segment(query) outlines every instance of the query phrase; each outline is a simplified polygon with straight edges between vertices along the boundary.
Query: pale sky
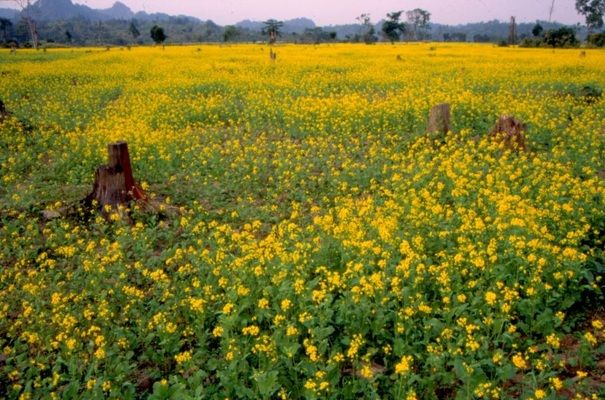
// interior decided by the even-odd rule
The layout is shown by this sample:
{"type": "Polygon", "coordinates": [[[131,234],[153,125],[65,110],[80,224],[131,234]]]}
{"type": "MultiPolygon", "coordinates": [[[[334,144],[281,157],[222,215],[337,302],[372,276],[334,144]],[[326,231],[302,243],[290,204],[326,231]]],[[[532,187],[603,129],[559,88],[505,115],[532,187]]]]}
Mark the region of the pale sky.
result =
{"type": "MultiPolygon", "coordinates": [[[[548,20],[552,0],[368,0],[189,0],[120,0],[134,11],[163,12],[170,14],[181,14],[194,16],[204,20],[209,19],[222,25],[235,23],[243,19],[264,20],[269,18],[288,19],[299,17],[307,17],[312,19],[319,25],[354,23],[356,17],[365,12],[370,13],[374,23],[384,17],[387,12],[422,8],[432,12],[432,22],[451,24],[484,21],[494,19],[506,20],[515,15],[518,21],[529,22],[537,20],[548,20]]],[[[575,0],[556,0],[553,16],[554,21],[572,24],[584,21],[575,10],[575,0]]],[[[116,0],[75,0],[76,3],[86,4],[94,8],[109,8],[116,0]]]]}

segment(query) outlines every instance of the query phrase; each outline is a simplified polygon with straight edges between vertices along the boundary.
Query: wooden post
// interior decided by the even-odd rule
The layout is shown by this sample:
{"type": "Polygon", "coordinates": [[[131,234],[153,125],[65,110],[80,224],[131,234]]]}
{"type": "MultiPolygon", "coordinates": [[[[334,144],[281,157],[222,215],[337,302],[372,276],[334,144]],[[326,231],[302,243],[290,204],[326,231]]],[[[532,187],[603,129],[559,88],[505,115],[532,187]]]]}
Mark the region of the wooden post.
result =
{"type": "Polygon", "coordinates": [[[430,111],[427,126],[427,133],[435,133],[442,134],[444,137],[451,129],[451,108],[449,104],[445,103],[433,107],[430,111]]]}

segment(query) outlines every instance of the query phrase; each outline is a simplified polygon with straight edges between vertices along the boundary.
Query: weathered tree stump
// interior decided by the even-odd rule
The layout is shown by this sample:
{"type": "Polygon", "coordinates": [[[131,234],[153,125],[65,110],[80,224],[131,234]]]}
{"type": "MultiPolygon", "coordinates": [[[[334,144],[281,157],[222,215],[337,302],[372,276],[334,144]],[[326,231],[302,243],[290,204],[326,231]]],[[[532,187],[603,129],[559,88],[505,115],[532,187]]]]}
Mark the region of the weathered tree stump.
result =
{"type": "Polygon", "coordinates": [[[444,103],[433,107],[430,111],[427,126],[427,133],[438,134],[445,136],[451,129],[451,109],[450,104],[444,103]]]}
{"type": "Polygon", "coordinates": [[[127,143],[125,142],[108,143],[108,165],[98,167],[95,173],[95,181],[93,187],[93,191],[88,195],[84,201],[89,206],[95,202],[100,209],[105,209],[106,206],[110,206],[113,210],[134,200],[144,201],[148,200],[143,190],[135,184],[130,159],[127,143]]]}
{"type": "Polygon", "coordinates": [[[504,145],[507,149],[519,151],[526,151],[527,148],[526,143],[526,139],[524,133],[526,129],[526,125],[520,121],[511,116],[504,115],[500,117],[496,124],[490,133],[490,136],[494,138],[504,145]]]}
{"type": "Polygon", "coordinates": [[[0,101],[0,123],[4,121],[5,119],[9,117],[10,113],[6,108],[1,99],[0,101]]]}

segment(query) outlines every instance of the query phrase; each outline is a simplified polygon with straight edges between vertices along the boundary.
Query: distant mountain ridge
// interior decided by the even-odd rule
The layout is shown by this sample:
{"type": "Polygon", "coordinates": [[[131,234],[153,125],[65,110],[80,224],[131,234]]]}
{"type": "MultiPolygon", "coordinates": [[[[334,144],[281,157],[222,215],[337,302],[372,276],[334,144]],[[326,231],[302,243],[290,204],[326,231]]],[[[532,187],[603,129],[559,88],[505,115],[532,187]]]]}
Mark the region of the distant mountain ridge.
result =
{"type": "MultiPolygon", "coordinates": [[[[24,12],[28,12],[33,18],[39,21],[63,21],[76,18],[81,18],[93,21],[126,20],[136,19],[145,21],[150,20],[162,21],[174,17],[168,14],[160,13],[133,12],[127,5],[119,1],[115,2],[112,7],[105,9],[94,9],[85,5],[75,4],[70,0],[38,0],[29,6],[24,12]]],[[[18,19],[22,13],[17,10],[4,8],[0,8],[0,17],[11,19],[18,19]]],[[[188,16],[177,16],[177,18],[185,18],[192,21],[201,21],[197,18],[188,16]]]]}
{"type": "MultiPolygon", "coordinates": [[[[162,13],[135,12],[122,2],[117,1],[108,9],[94,9],[86,5],[74,4],[72,0],[37,0],[23,12],[13,9],[0,8],[0,18],[9,19],[12,23],[3,23],[4,28],[0,33],[0,43],[12,40],[22,43],[29,42],[29,34],[27,30],[19,27],[19,19],[28,13],[37,23],[37,29],[41,40],[58,43],[84,44],[100,44],[104,43],[119,44],[137,43],[143,44],[152,42],[147,32],[156,24],[161,24],[168,36],[167,43],[223,42],[228,41],[262,41],[267,39],[262,32],[265,25],[262,21],[243,20],[235,24],[235,36],[228,37],[226,27],[222,27],[209,20],[205,21],[191,16],[173,16],[162,13]],[[136,26],[140,33],[133,37],[131,26],[136,26]]],[[[346,41],[357,42],[362,41],[362,26],[356,23],[324,26],[318,26],[310,18],[297,18],[284,21],[280,31],[280,40],[299,43],[312,43],[326,41],[346,41]]],[[[509,22],[492,20],[488,21],[456,25],[430,24],[430,39],[437,41],[445,41],[502,42],[508,40],[509,22]]],[[[531,36],[535,22],[519,22],[517,32],[519,39],[531,36]]],[[[374,40],[386,40],[382,34],[383,19],[373,23],[375,34],[374,40]]],[[[562,24],[539,21],[545,30],[559,28],[562,24]]],[[[577,25],[575,29],[579,38],[586,38],[586,29],[577,25]]]]}

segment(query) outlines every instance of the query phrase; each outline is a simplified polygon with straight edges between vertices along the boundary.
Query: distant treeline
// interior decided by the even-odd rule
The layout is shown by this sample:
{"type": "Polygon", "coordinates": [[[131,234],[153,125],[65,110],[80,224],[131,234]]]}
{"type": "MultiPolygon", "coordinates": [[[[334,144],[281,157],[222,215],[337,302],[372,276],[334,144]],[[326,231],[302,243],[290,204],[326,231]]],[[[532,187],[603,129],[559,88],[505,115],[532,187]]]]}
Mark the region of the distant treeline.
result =
{"type": "MultiPolygon", "coordinates": [[[[210,42],[248,42],[267,41],[267,35],[259,28],[233,25],[229,26],[220,26],[211,21],[201,21],[185,17],[171,17],[157,21],[151,20],[117,20],[95,21],[80,17],[57,21],[36,21],[36,30],[41,44],[80,45],[140,45],[153,43],[150,33],[152,27],[158,25],[162,27],[167,37],[165,43],[170,44],[210,42]]],[[[509,40],[510,26],[509,22],[493,21],[452,26],[430,23],[427,31],[420,39],[438,41],[500,43],[505,43],[509,40]]],[[[364,27],[361,23],[323,27],[309,26],[298,26],[295,32],[289,31],[287,24],[279,33],[278,41],[296,43],[316,43],[369,41],[364,36],[364,27]]],[[[14,45],[25,46],[30,42],[30,34],[27,22],[23,19],[15,20],[0,17],[0,42],[6,46],[14,45]]],[[[538,23],[542,27],[544,33],[559,30],[563,25],[557,23],[540,22],[536,23],[519,23],[516,28],[518,43],[529,45],[545,44],[538,41],[532,31],[538,23]]],[[[587,36],[586,28],[578,26],[564,28],[572,32],[577,41],[584,41],[587,36]]],[[[384,21],[374,25],[373,41],[389,41],[383,34],[382,26],[384,21]]]]}

